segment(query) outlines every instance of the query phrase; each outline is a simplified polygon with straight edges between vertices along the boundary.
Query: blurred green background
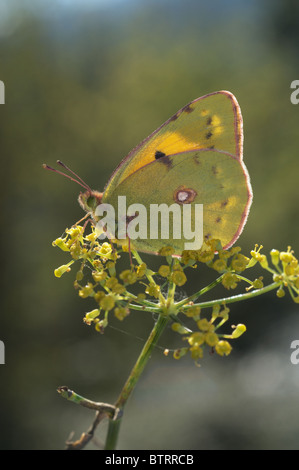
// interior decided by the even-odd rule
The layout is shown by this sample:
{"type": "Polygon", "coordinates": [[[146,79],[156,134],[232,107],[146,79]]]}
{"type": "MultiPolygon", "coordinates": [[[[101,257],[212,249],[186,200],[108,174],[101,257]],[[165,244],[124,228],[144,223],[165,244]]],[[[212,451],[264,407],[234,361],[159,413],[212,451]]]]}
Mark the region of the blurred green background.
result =
{"type": "MultiPolygon", "coordinates": [[[[42,0],[0,0],[0,79],[5,83],[6,103],[0,107],[0,131],[2,226],[2,260],[0,336],[6,347],[6,364],[0,367],[0,449],[61,449],[72,430],[77,438],[91,423],[94,414],[61,399],[56,392],[57,386],[66,384],[77,392],[94,400],[113,402],[117,397],[153,323],[150,314],[132,313],[122,324],[114,318],[103,336],[82,323],[83,313],[94,307],[92,302],[79,299],[73,287],[74,272],[56,280],[52,270],[68,261],[68,256],[50,244],[83,215],[77,201],[79,187],[63,178],[42,170],[43,162],[54,165],[57,159],[64,161],[95,189],[102,190],[114,168],[133,147],[189,101],[210,92],[227,89],[236,95],[243,113],[245,141],[244,158],[251,177],[254,199],[247,225],[239,241],[245,255],[257,243],[263,243],[265,253],[274,248],[284,250],[290,244],[298,254],[299,107],[290,103],[290,83],[299,77],[299,7],[297,1],[177,0],[58,0],[50,2],[42,0]]],[[[126,409],[119,440],[119,449],[299,449],[299,367],[290,363],[290,342],[299,338],[299,307],[288,298],[278,299],[272,294],[231,306],[231,322],[245,322],[249,330],[234,345],[232,355],[226,359],[207,355],[198,369],[189,357],[177,362],[157,348],[126,409]]],[[[189,286],[181,289],[182,295],[211,280],[211,272],[194,273],[189,286]]],[[[162,347],[179,347],[181,339],[168,331],[159,342],[162,347]]],[[[149,256],[143,258],[154,270],[160,260],[149,256]]],[[[100,440],[105,434],[103,429],[96,434],[100,440]]],[[[220,297],[226,294],[221,289],[215,295],[220,297]]]]}

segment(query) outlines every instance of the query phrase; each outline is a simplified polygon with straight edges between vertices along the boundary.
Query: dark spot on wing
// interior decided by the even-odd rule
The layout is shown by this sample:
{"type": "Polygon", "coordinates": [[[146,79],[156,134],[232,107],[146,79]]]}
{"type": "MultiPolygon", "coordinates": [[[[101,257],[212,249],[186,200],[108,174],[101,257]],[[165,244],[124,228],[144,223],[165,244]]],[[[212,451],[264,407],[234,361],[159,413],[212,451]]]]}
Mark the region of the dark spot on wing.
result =
{"type": "Polygon", "coordinates": [[[210,131],[208,132],[207,132],[205,136],[207,138],[205,139],[210,139],[212,137],[213,133],[210,131]]]}
{"type": "Polygon", "coordinates": [[[198,154],[195,154],[193,157],[193,159],[196,165],[201,165],[201,161],[197,159],[199,158],[198,154]]]}
{"type": "Polygon", "coordinates": [[[204,238],[207,240],[209,240],[212,236],[212,235],[210,232],[206,234],[204,238]]]}
{"type": "Polygon", "coordinates": [[[228,200],[225,200],[221,202],[221,208],[223,208],[227,206],[228,202],[228,200]]]}
{"type": "Polygon", "coordinates": [[[206,123],[208,126],[212,124],[212,118],[210,115],[207,119],[206,123]]]}
{"type": "Polygon", "coordinates": [[[206,148],[210,149],[214,149],[216,147],[213,145],[206,148]]]}
{"type": "Polygon", "coordinates": [[[194,111],[194,108],[191,107],[190,104],[187,104],[186,106],[182,108],[182,111],[188,113],[192,113],[190,112],[194,111]]]}
{"type": "Polygon", "coordinates": [[[158,160],[160,162],[167,166],[169,169],[172,168],[173,164],[172,159],[171,160],[170,156],[166,156],[164,153],[164,156],[159,157],[158,160]]]}
{"type": "Polygon", "coordinates": [[[171,122],[177,120],[177,119],[179,115],[177,112],[176,114],[172,116],[169,120],[171,122]]]}
{"type": "Polygon", "coordinates": [[[217,217],[216,219],[216,223],[220,223],[222,219],[220,218],[222,217],[217,217]]]}
{"type": "Polygon", "coordinates": [[[218,172],[217,167],[214,165],[212,167],[212,172],[215,176],[218,172]]]}
{"type": "Polygon", "coordinates": [[[167,156],[166,155],[166,154],[158,150],[155,152],[155,159],[159,159],[159,158],[167,156]]]}

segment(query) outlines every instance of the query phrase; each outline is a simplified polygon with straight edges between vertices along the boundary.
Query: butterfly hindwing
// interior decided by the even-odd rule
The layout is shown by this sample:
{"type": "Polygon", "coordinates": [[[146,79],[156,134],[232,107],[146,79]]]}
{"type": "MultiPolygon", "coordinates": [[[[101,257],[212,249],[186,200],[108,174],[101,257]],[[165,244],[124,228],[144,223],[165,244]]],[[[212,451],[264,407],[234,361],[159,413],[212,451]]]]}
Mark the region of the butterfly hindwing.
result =
{"type": "Polygon", "coordinates": [[[152,223],[151,210],[151,205],[167,204],[168,207],[177,202],[181,208],[186,204],[193,206],[197,204],[203,204],[203,232],[204,238],[216,238],[221,240],[223,247],[230,247],[238,237],[242,230],[246,220],[252,196],[248,173],[242,161],[232,154],[211,149],[191,150],[172,155],[164,156],[143,166],[124,179],[108,197],[104,192],[103,202],[109,203],[117,209],[118,203],[118,196],[126,196],[127,207],[137,202],[145,207],[147,211],[146,226],[148,236],[144,239],[133,240],[133,244],[136,249],[144,252],[157,253],[161,247],[170,244],[174,247],[176,254],[180,255],[185,247],[186,239],[174,239],[172,227],[172,217],[170,217],[170,231],[168,240],[161,238],[161,224],[156,240],[150,236],[150,224],[152,223]],[[190,194],[190,200],[180,200],[179,194],[190,194]]]}

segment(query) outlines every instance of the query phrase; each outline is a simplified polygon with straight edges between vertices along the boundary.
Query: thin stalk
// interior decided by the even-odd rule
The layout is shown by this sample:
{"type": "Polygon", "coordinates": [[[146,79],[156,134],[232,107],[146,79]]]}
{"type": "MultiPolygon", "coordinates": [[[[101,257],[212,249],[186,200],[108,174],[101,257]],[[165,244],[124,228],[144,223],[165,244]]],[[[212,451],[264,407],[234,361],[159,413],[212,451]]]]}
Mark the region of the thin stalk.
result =
{"type": "Polygon", "coordinates": [[[221,282],[224,275],[223,273],[221,276],[207,286],[203,288],[199,291],[186,298],[179,302],[174,305],[179,308],[180,307],[196,299],[206,293],[210,290],[215,287],[221,282]]]}
{"type": "Polygon", "coordinates": [[[126,404],[128,399],[136,385],[151,355],[151,353],[158,340],[165,328],[169,320],[169,317],[160,315],[151,332],[135,364],[114,406],[121,411],[115,419],[110,419],[105,447],[106,450],[111,450],[115,449],[117,443],[118,435],[122,417],[122,411],[126,404]]]}
{"type": "Polygon", "coordinates": [[[175,283],[171,281],[169,281],[168,295],[167,298],[167,307],[170,307],[173,303],[174,305],[174,298],[176,287],[175,283]]]}
{"type": "MultiPolygon", "coordinates": [[[[143,262],[138,252],[133,250],[132,249],[132,253],[137,262],[138,262],[140,266],[143,262]]],[[[147,276],[148,281],[156,286],[157,285],[152,275],[148,273],[146,273],[146,278],[147,276]]],[[[161,304],[161,305],[165,305],[165,299],[163,295],[159,291],[159,300],[161,304]]]]}
{"type": "MultiPolygon", "coordinates": [[[[213,305],[218,304],[227,304],[249,299],[266,293],[279,287],[280,283],[275,282],[271,284],[260,289],[255,290],[247,293],[236,295],[231,297],[225,298],[194,304],[194,306],[199,306],[203,308],[213,307],[213,305]]],[[[185,306],[182,310],[190,308],[192,306],[185,306]]]]}

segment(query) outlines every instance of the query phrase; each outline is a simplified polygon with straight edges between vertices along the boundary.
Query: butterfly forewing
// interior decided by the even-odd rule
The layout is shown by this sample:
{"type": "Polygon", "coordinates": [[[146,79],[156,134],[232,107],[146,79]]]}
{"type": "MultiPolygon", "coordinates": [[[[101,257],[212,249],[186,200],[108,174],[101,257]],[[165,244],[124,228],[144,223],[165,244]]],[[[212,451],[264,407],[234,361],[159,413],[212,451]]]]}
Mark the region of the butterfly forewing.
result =
{"type": "Polygon", "coordinates": [[[120,183],[142,167],[163,157],[191,150],[206,149],[214,149],[228,152],[242,161],[242,148],[243,140],[241,111],[236,98],[228,91],[219,91],[199,98],[186,105],[129,153],[115,170],[107,184],[104,193],[104,199],[109,197],[120,183]]]}

